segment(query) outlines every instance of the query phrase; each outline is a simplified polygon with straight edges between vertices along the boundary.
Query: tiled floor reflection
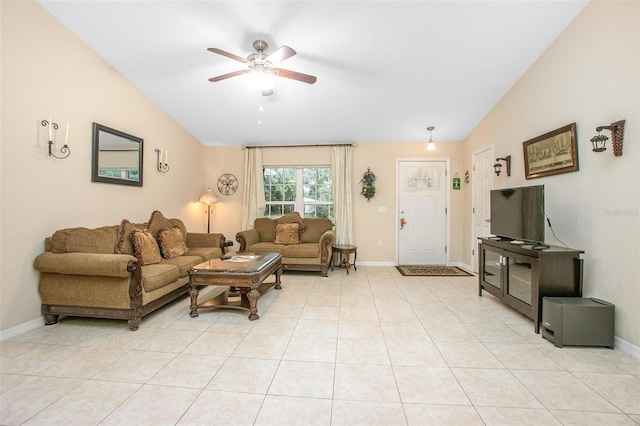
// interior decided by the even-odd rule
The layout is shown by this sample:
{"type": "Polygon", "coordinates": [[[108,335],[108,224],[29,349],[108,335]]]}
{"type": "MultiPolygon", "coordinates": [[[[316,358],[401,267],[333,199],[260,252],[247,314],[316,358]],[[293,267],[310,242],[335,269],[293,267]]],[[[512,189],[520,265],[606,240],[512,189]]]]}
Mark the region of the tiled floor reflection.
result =
{"type": "Polygon", "coordinates": [[[138,331],[130,332],[125,321],[66,318],[57,326],[40,328],[0,343],[0,425],[20,425],[290,425],[590,425],[640,425],[640,361],[620,351],[603,348],[557,348],[533,332],[533,323],[487,294],[477,297],[477,277],[403,277],[392,267],[359,267],[357,271],[335,270],[325,279],[314,273],[284,273],[282,291],[270,290],[258,300],[260,320],[251,322],[243,310],[202,310],[198,318],[190,318],[187,296],[144,318],[138,331]]]}

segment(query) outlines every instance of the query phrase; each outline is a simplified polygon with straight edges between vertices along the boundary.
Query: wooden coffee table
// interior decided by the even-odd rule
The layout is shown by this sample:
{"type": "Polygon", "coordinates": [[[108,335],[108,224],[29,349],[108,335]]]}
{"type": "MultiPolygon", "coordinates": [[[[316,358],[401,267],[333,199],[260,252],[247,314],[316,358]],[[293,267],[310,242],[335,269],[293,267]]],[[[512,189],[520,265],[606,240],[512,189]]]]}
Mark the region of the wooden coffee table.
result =
{"type": "Polygon", "coordinates": [[[281,255],[277,253],[254,254],[250,253],[230,254],[219,259],[213,259],[199,264],[190,269],[189,292],[191,300],[190,311],[190,317],[199,317],[198,309],[224,306],[245,309],[249,309],[249,320],[255,320],[259,319],[257,304],[259,295],[274,285],[277,290],[281,289],[281,255]],[[205,302],[198,304],[197,300],[199,292],[198,286],[204,285],[227,286],[223,293],[205,302]],[[275,282],[269,283],[263,283],[267,278],[275,272],[275,282]]]}

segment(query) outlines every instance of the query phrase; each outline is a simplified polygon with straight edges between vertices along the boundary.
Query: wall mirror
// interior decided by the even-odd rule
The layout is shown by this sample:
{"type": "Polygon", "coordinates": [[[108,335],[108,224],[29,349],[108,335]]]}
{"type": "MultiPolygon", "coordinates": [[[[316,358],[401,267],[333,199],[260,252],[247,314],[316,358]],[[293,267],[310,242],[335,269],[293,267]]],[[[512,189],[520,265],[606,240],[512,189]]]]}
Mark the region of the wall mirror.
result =
{"type": "Polygon", "coordinates": [[[143,187],[143,139],[125,133],[94,122],[93,129],[92,182],[99,182],[143,187]]]}

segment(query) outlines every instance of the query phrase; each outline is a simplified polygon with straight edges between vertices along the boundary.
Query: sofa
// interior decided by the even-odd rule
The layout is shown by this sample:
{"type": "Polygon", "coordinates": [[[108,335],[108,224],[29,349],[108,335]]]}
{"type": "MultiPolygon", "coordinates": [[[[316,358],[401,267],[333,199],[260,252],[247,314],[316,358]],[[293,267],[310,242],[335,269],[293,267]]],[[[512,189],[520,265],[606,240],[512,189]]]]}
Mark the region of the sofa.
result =
{"type": "Polygon", "coordinates": [[[45,239],[45,251],[35,258],[34,267],[40,274],[38,288],[42,303],[42,310],[46,325],[56,324],[60,315],[120,319],[127,319],[131,330],[137,330],[144,316],[188,292],[189,269],[204,261],[223,256],[225,248],[225,237],[218,233],[192,233],[187,231],[182,219],[168,219],[158,211],[154,211],[147,223],[132,223],[125,219],[118,225],[108,226],[91,229],[79,227],[58,230],[52,236],[45,239]]]}
{"type": "Polygon", "coordinates": [[[282,271],[290,270],[303,271],[320,271],[323,277],[327,276],[332,254],[332,248],[335,241],[335,234],[331,220],[324,218],[301,218],[298,213],[294,212],[276,219],[265,217],[255,219],[253,228],[236,233],[236,240],[240,245],[239,251],[256,253],[275,252],[282,254],[282,271]]]}

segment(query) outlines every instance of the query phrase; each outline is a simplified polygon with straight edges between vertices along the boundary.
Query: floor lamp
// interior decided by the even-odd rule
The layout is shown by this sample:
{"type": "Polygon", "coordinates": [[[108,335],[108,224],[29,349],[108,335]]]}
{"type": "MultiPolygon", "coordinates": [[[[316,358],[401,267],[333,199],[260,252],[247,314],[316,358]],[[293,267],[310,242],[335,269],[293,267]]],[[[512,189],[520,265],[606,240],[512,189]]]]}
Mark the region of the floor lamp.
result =
{"type": "Polygon", "coordinates": [[[210,233],[210,226],[211,208],[211,204],[219,202],[219,200],[213,192],[211,188],[207,188],[207,190],[203,192],[198,201],[207,205],[207,233],[210,233]]]}

